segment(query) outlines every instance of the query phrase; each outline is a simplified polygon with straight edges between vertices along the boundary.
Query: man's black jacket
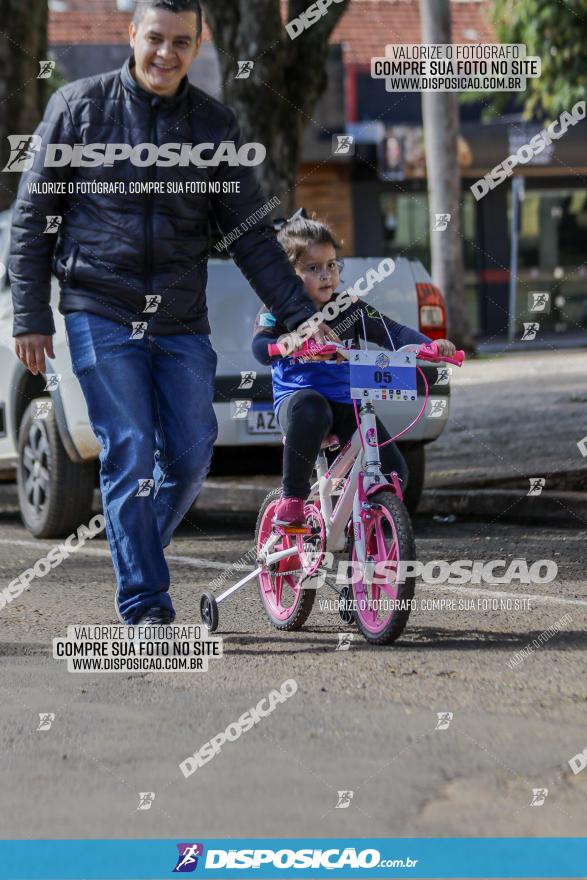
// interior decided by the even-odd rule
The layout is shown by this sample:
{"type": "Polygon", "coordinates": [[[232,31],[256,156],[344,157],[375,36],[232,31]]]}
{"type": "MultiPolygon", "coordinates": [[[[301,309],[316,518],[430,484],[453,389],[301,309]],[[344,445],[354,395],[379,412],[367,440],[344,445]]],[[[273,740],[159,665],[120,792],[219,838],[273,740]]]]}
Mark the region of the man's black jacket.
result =
{"type": "Polygon", "coordinates": [[[188,144],[240,142],[240,133],[233,111],[183,79],[176,96],[163,99],[140,88],[129,70],[135,59],[131,56],[121,69],[70,83],[52,95],[36,133],[43,141],[32,168],[22,174],[13,214],[9,274],[14,306],[14,336],[27,333],[53,334],[55,329],[50,305],[51,270],[61,282],[60,312],[89,311],[123,323],[148,320],[151,334],[210,333],[205,294],[209,245],[209,211],[213,211],[222,233],[241,232],[228,250],[259,297],[290,330],[317,311],[269,226],[253,217],[265,202],[253,167],[223,164],[204,168],[193,165],[135,167],[128,158],[109,167],[43,167],[47,143],[84,144],[188,144]],[[98,181],[124,182],[127,192],[130,181],[217,181],[239,181],[240,193],[139,195],[121,194],[40,195],[28,192],[31,183],[71,182],[98,181]],[[46,233],[47,215],[62,215],[60,233],[46,233]],[[151,311],[144,312],[151,294],[162,299],[149,300],[151,311]]]}

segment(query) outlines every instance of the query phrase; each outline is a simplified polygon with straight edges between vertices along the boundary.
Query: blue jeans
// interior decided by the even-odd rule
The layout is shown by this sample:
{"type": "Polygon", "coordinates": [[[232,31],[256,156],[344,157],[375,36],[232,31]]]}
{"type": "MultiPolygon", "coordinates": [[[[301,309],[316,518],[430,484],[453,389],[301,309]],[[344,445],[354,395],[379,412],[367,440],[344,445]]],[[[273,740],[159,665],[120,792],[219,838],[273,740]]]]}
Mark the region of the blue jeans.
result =
{"type": "Polygon", "coordinates": [[[108,540],[117,582],[116,603],[123,621],[131,625],[150,607],[163,607],[175,615],[169,594],[170,576],[163,550],[171,541],[172,535],[197,496],[209,470],[217,428],[213,399],[217,357],[206,334],[150,335],[147,331],[142,338],[132,338],[129,327],[89,312],[75,312],[64,315],[74,374],[78,378],[87,404],[91,426],[100,443],[100,481],[108,540]]]}

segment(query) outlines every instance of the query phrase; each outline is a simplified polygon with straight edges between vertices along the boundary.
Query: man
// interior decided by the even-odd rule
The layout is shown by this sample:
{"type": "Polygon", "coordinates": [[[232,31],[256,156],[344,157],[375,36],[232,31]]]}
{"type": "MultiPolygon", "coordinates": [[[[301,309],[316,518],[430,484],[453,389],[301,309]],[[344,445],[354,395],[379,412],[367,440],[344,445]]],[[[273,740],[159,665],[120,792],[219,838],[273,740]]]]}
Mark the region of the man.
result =
{"type": "Polygon", "coordinates": [[[133,54],[120,70],[70,83],[52,95],[37,131],[42,141],[31,168],[23,173],[14,210],[9,270],[14,306],[14,334],[17,355],[33,374],[46,373],[45,355],[53,358],[52,336],[55,331],[50,304],[50,278],[52,269],[62,285],[59,309],[64,315],[73,368],[84,393],[93,430],[101,443],[101,486],[108,539],[117,581],[116,609],[126,624],[171,623],[175,615],[169,592],[169,573],[163,550],[199,492],[209,468],[217,425],[212,403],[217,357],[210,343],[205,294],[209,240],[208,214],[212,209],[223,233],[246,230],[233,243],[231,254],[261,299],[291,331],[317,312],[270,229],[246,221],[265,203],[252,166],[232,163],[241,138],[233,111],[188,83],[187,73],[202,42],[202,15],[199,0],[147,0],[139,4],[129,30],[133,54]],[[44,233],[47,216],[61,216],[58,237],[44,233]],[[102,145],[80,158],[80,144],[102,145]],[[184,192],[167,192],[169,183],[180,184],[184,192]],[[125,145],[143,147],[129,158],[125,145]],[[198,147],[198,165],[192,161],[190,147],[198,147]],[[220,154],[228,158],[210,161],[222,143],[220,154]],[[117,150],[105,161],[104,146],[117,150]]]}

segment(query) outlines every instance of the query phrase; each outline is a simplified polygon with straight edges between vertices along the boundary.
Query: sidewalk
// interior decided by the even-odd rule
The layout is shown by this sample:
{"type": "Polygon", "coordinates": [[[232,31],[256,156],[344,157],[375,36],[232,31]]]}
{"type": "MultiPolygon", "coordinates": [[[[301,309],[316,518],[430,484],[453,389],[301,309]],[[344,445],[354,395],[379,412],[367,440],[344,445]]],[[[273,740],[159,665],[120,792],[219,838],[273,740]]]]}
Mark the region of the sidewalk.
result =
{"type": "Polygon", "coordinates": [[[451,384],[451,410],[447,427],[439,440],[427,447],[427,496],[420,511],[494,516],[498,507],[528,519],[561,517],[566,508],[568,518],[580,517],[587,522],[587,444],[580,444],[587,436],[587,354],[583,351],[527,350],[469,361],[460,369],[453,369],[451,384]],[[531,477],[544,480],[539,494],[529,495],[531,477]]]}
{"type": "Polygon", "coordinates": [[[565,333],[546,332],[542,334],[538,334],[535,340],[522,341],[518,339],[510,342],[505,338],[494,338],[476,341],[478,354],[493,354],[508,353],[516,351],[531,352],[544,350],[555,351],[587,347],[587,329],[581,332],[565,333]]]}

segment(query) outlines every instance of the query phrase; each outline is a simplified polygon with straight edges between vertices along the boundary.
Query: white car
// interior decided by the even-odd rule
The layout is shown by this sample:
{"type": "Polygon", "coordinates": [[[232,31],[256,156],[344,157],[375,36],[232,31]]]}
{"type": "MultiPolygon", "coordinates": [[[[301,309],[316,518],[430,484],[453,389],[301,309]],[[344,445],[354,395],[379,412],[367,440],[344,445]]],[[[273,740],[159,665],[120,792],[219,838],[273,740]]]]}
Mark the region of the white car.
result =
{"type": "MultiPolygon", "coordinates": [[[[63,318],[58,310],[59,286],[55,277],[52,284],[52,304],[56,327],[54,342],[55,359],[47,361],[50,371],[45,377],[31,375],[15,355],[12,333],[12,306],[7,269],[10,235],[10,211],[0,213],[0,470],[16,473],[20,508],[24,524],[33,535],[44,538],[66,536],[89,519],[93,493],[97,484],[99,444],[89,424],[86,405],[78,382],[72,371],[63,318]]],[[[210,259],[207,298],[213,345],[219,356],[214,403],[219,425],[217,449],[249,446],[244,461],[250,462],[251,472],[259,472],[259,466],[278,467],[281,454],[281,435],[273,414],[270,369],[259,364],[251,353],[251,338],[259,301],[233,261],[210,259]]],[[[437,338],[445,335],[444,299],[420,263],[399,258],[391,275],[375,286],[364,300],[393,319],[437,338]]],[[[425,417],[401,439],[401,447],[411,470],[406,502],[414,512],[422,490],[425,468],[424,445],[440,435],[448,418],[450,385],[446,376],[440,381],[437,367],[421,364],[431,388],[430,412],[436,409],[435,417],[425,417]]],[[[422,404],[403,404],[400,411],[383,404],[377,405],[378,413],[393,436],[414,418],[422,404]]],[[[379,258],[346,258],[342,278],[347,287],[381,262],[379,258]]]]}

